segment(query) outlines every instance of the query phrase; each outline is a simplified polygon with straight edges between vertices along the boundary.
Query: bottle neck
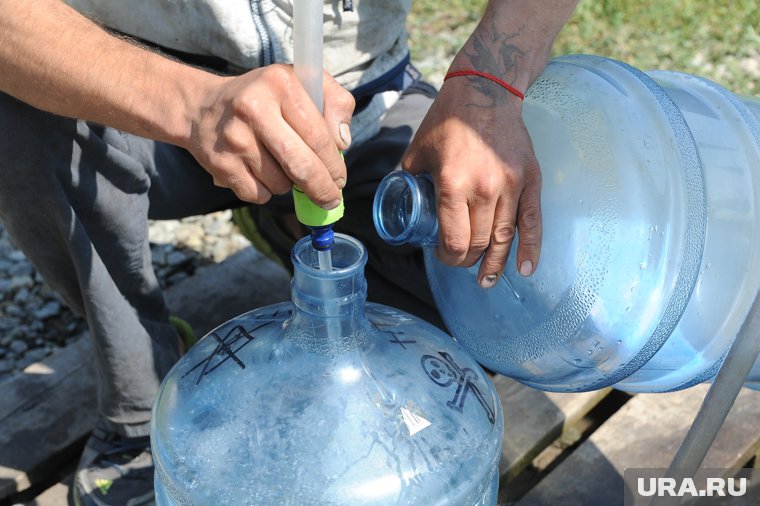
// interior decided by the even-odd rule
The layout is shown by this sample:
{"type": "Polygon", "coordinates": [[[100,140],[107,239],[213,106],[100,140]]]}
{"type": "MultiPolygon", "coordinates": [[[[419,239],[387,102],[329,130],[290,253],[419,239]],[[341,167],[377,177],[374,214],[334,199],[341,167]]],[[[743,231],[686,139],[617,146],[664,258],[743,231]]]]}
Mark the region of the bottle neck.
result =
{"type": "Polygon", "coordinates": [[[292,301],[296,310],[288,329],[289,338],[298,346],[308,351],[323,353],[333,353],[353,349],[361,342],[368,324],[365,312],[367,288],[364,271],[367,260],[367,252],[362,243],[351,237],[336,233],[334,244],[330,251],[319,252],[313,248],[310,237],[302,238],[293,248],[291,255],[294,267],[294,274],[291,286],[292,301]],[[326,259],[323,255],[330,255],[331,270],[324,270],[326,259]]]}
{"type": "Polygon", "coordinates": [[[373,218],[377,232],[383,240],[393,245],[408,244],[427,247],[436,246],[438,239],[438,226],[434,187],[432,179],[428,173],[421,174],[416,177],[405,171],[394,171],[386,176],[381,182],[376,192],[373,207],[373,218]]]}

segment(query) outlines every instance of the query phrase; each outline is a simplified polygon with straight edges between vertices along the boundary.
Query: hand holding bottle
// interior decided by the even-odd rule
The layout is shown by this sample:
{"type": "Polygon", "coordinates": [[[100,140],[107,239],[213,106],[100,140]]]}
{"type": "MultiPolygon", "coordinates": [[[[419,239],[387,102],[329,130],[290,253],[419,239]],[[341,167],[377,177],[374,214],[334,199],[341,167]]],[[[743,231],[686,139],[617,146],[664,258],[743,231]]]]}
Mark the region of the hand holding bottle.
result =
{"type": "Polygon", "coordinates": [[[486,96],[465,79],[453,79],[446,82],[422,124],[403,162],[404,168],[412,173],[431,172],[436,188],[440,233],[437,256],[448,265],[472,266],[483,256],[477,279],[482,287],[494,287],[504,267],[517,230],[520,234],[517,257],[518,269],[523,275],[531,275],[538,261],[541,238],[540,189],[541,176],[528,133],[522,121],[520,100],[488,82],[492,96],[486,96]]]}

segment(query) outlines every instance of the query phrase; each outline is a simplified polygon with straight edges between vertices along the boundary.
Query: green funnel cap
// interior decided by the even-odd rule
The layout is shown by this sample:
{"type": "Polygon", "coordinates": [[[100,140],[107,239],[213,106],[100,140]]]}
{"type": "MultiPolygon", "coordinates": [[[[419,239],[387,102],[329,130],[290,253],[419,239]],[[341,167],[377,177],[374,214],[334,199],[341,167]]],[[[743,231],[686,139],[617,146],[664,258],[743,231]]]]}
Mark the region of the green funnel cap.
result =
{"type": "Polygon", "coordinates": [[[329,210],[324,209],[313,202],[298,187],[293,186],[292,192],[293,196],[296,215],[299,221],[306,226],[314,227],[330,225],[336,222],[343,217],[344,211],[344,205],[343,200],[336,208],[329,210]]]}

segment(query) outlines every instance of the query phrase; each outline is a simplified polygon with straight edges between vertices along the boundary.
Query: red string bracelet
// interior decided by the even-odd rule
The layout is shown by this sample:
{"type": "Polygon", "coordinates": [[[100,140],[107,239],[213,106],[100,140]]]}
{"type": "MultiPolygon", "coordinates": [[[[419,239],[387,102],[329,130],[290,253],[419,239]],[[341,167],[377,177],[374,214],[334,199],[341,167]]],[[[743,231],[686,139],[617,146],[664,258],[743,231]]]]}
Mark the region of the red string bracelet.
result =
{"type": "Polygon", "coordinates": [[[505,81],[497,77],[487,73],[475,70],[461,70],[459,71],[454,71],[447,73],[444,77],[444,81],[452,77],[465,76],[478,76],[489,80],[499,85],[520,99],[520,100],[524,100],[524,95],[522,92],[505,81]]]}

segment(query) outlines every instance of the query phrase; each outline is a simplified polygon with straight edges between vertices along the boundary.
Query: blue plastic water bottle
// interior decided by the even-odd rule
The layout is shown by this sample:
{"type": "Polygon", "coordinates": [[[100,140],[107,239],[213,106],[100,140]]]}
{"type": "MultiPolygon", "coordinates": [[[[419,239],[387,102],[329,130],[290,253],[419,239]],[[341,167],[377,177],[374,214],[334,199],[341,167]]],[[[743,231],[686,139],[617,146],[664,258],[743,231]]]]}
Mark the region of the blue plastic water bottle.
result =
{"type": "Polygon", "coordinates": [[[503,418],[499,399],[487,375],[464,349],[437,328],[406,313],[382,305],[366,304],[365,266],[368,254],[360,241],[337,233],[331,250],[333,270],[320,270],[318,254],[307,237],[296,244],[291,255],[294,266],[292,301],[258,309],[227,322],[199,341],[174,367],[163,382],[154,407],[151,432],[157,505],[413,505],[487,506],[496,504],[499,459],[502,451],[503,418]]]}
{"type": "MultiPolygon", "coordinates": [[[[514,247],[498,286],[487,290],[477,286],[477,265],[469,269],[447,267],[436,259],[437,226],[431,178],[396,172],[387,177],[376,193],[374,215],[377,232],[389,242],[424,245],[428,277],[440,313],[452,334],[487,368],[542,390],[581,391],[611,386],[633,392],[679,390],[714,377],[748,312],[760,283],[760,100],[734,95],[712,82],[696,76],[664,71],[645,73],[623,63],[595,56],[571,56],[553,59],[526,95],[522,112],[543,174],[542,198],[543,236],[540,265],[530,278],[517,274],[514,247]]],[[[760,382],[760,366],[756,366],[747,383],[760,382]]]]}

